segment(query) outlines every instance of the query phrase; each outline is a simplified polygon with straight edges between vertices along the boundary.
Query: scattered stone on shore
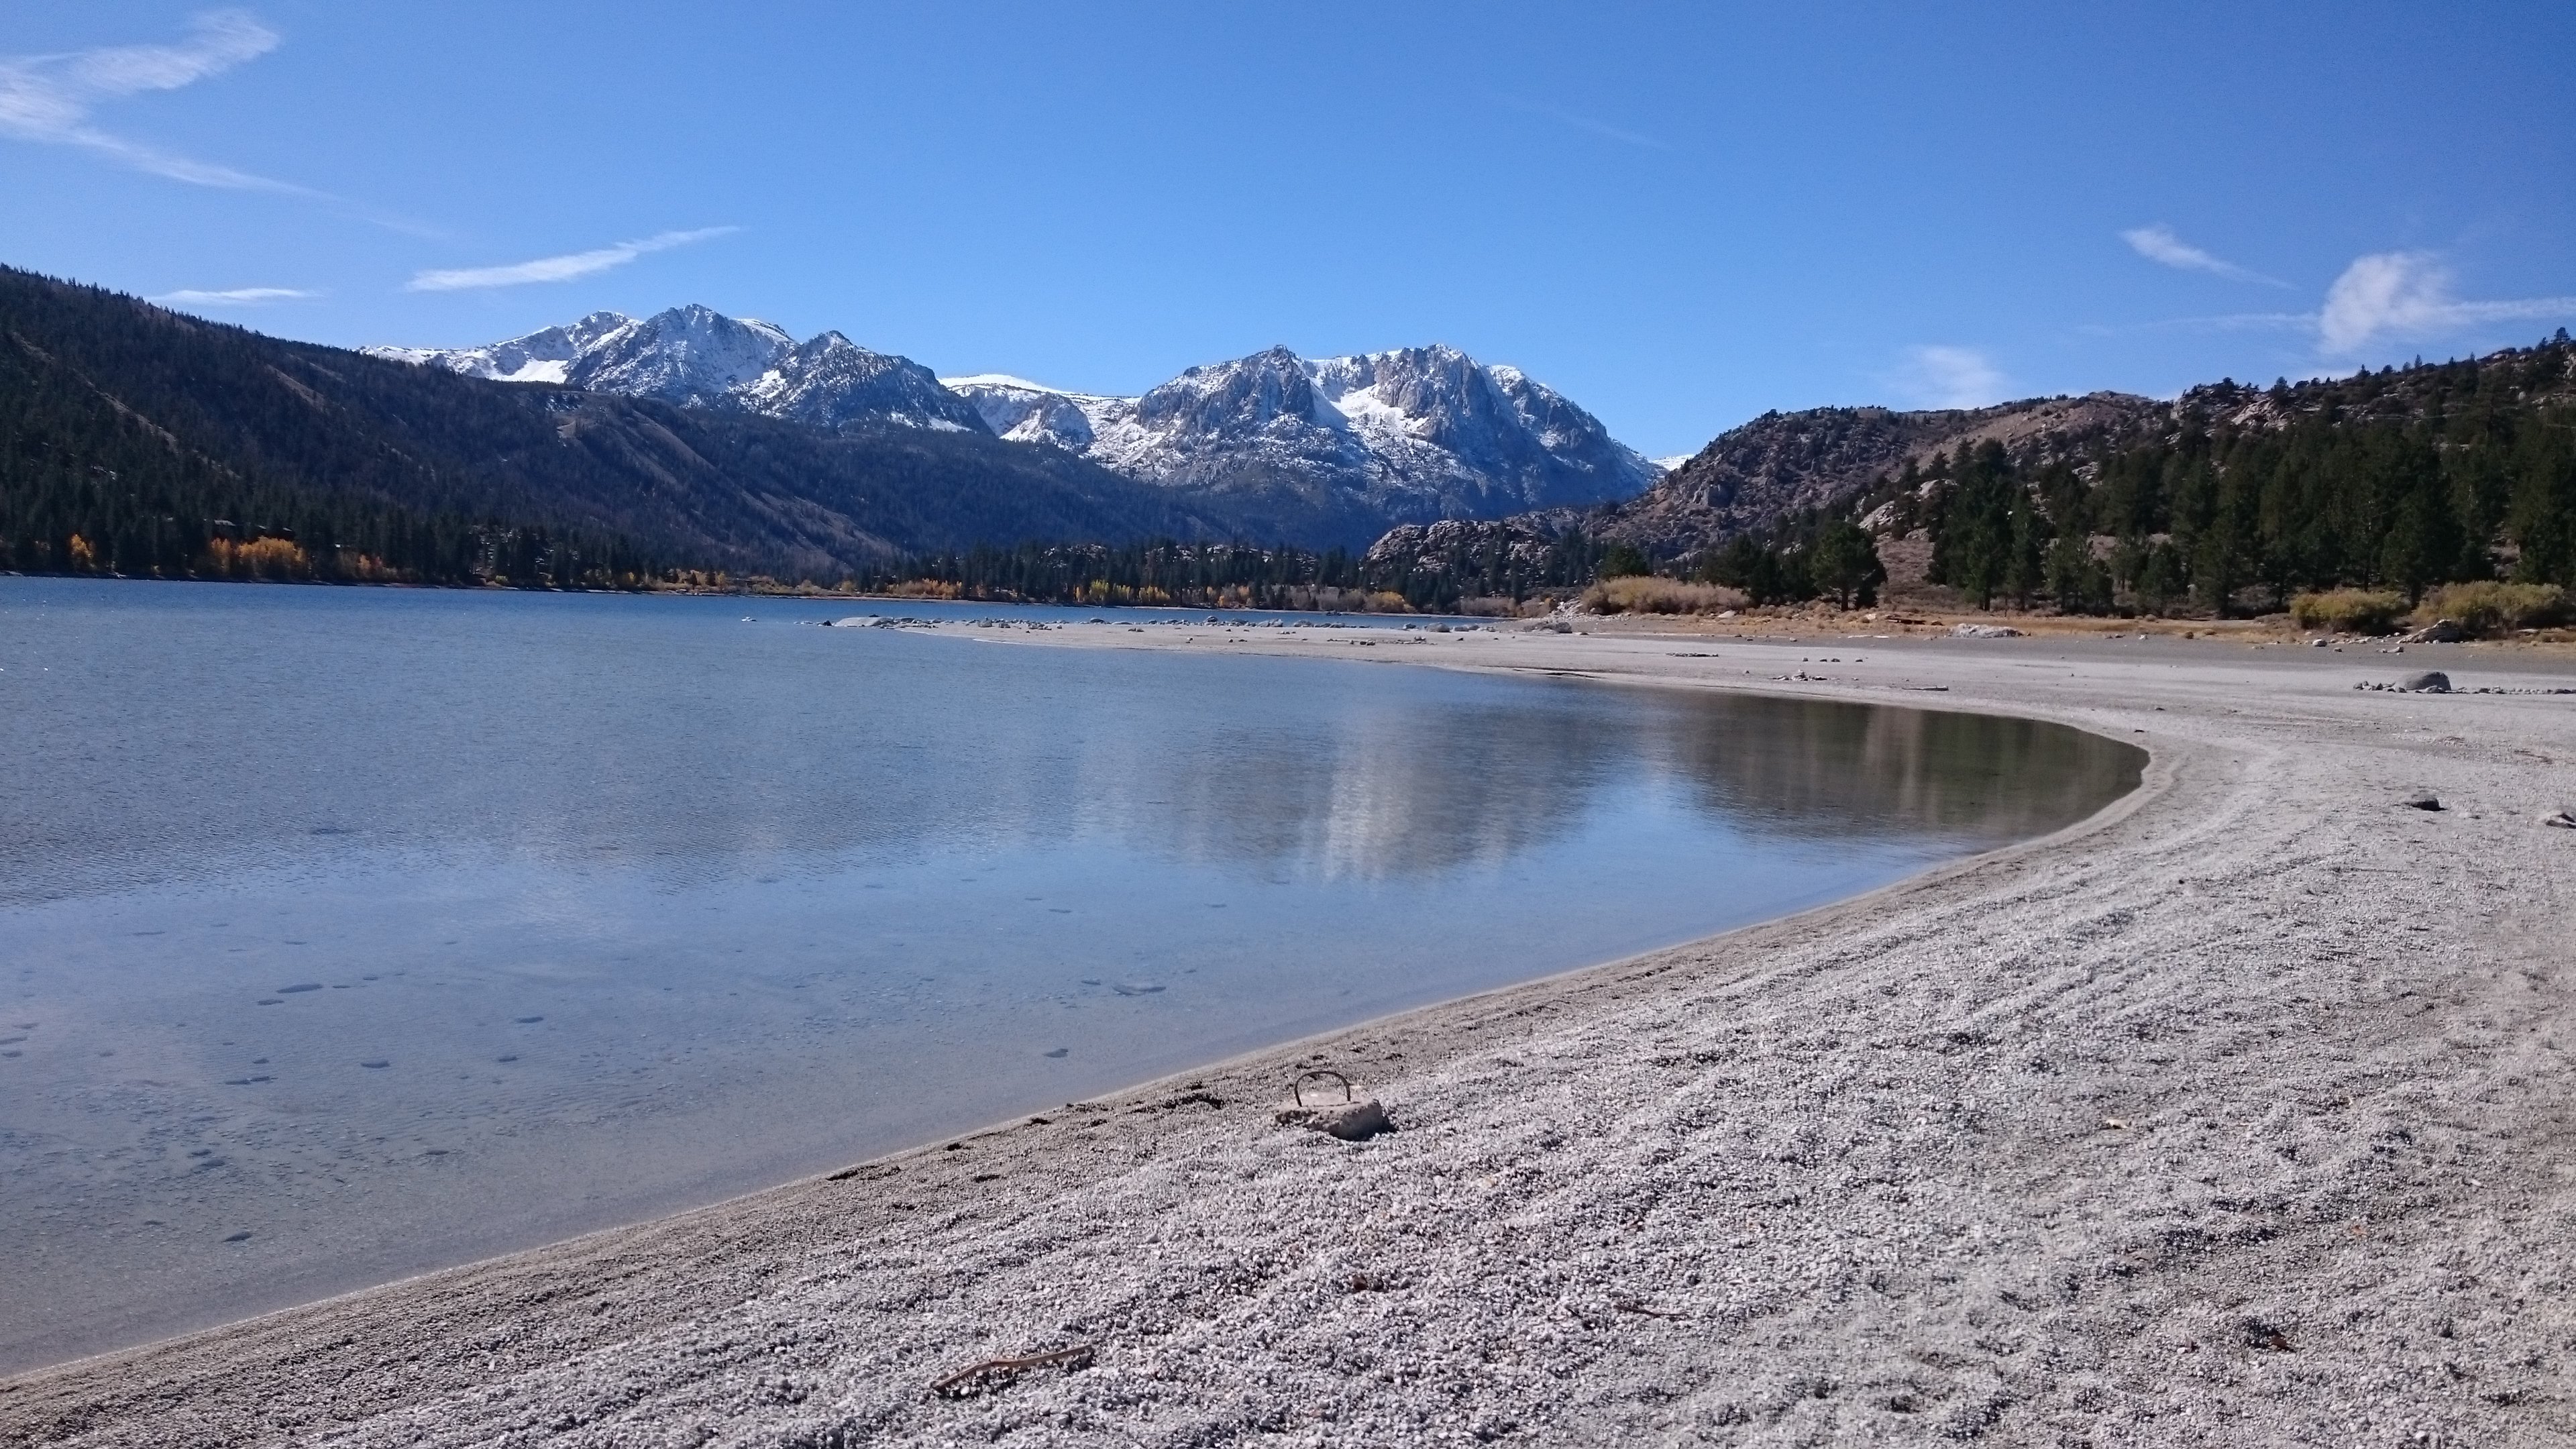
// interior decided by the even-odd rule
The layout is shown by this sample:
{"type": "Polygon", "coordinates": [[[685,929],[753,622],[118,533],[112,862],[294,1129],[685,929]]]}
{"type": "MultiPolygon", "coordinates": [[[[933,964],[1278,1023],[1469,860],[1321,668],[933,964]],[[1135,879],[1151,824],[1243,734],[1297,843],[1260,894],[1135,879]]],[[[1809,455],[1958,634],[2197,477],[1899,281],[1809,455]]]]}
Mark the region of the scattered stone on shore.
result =
{"type": "Polygon", "coordinates": [[[2402,796],[2397,803],[2403,807],[2432,812],[2438,812],[2445,809],[2436,794],[2429,791],[2415,791],[2402,796]]]}
{"type": "Polygon", "coordinates": [[[2472,636],[2457,620],[2439,619],[2429,625],[2405,636],[2400,641],[2406,643],[2452,643],[2465,641],[2472,636]]]}
{"type": "Polygon", "coordinates": [[[1977,638],[2004,638],[2023,637],[2023,631],[2004,625],[1963,623],[1954,626],[1950,632],[1954,637],[1977,638]]]}
{"type": "MultiPolygon", "coordinates": [[[[2406,676],[2392,683],[2371,681],[2355,682],[2354,689],[2371,691],[2445,694],[2454,692],[2447,675],[2439,671],[2429,671],[2406,676]]],[[[2470,692],[2479,693],[2524,692],[2559,692],[2555,690],[2501,690],[2481,688],[2470,692]]]]}
{"type": "Polygon", "coordinates": [[[2540,816],[2540,824],[2546,827],[2576,829],[2576,815],[2564,810],[2556,810],[2540,816]]]}

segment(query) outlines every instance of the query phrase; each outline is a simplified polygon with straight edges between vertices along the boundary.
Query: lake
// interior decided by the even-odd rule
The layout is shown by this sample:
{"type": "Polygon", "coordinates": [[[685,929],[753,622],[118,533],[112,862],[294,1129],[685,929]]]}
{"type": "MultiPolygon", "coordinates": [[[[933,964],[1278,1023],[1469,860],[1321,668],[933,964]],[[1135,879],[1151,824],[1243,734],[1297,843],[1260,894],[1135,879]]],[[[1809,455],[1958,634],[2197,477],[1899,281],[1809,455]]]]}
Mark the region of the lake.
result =
{"type": "Polygon", "coordinates": [[[1674,943],[1868,890],[1943,860],[2071,824],[2135,785],[2143,755],[2127,745],[2033,721],[1357,663],[995,643],[1096,611],[730,598],[644,598],[0,578],[0,1373],[713,1200],[1344,1023],[1674,943]],[[815,627],[868,614],[945,619],[939,628],[815,627]]]}

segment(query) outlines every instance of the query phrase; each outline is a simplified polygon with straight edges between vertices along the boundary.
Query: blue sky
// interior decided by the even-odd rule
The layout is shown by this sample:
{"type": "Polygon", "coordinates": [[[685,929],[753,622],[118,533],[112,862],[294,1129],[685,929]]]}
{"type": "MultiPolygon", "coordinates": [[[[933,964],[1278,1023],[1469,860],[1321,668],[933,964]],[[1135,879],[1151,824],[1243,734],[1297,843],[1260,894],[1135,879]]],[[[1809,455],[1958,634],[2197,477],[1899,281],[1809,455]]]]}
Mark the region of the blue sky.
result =
{"type": "Polygon", "coordinates": [[[1136,392],[1188,366],[1282,343],[1312,356],[1444,340],[1555,384],[1649,454],[1685,452],[1760,411],[1837,403],[1947,404],[2108,387],[2165,395],[2223,374],[2258,380],[2492,349],[2576,320],[2576,5],[1829,6],[1386,4],[1364,6],[516,3],[195,5],[89,0],[0,13],[0,262],[107,285],[284,335],[342,344],[486,342],[604,307],[639,313],[690,300],[912,356],[947,374],[1004,370],[1073,389],[1136,392]]]}

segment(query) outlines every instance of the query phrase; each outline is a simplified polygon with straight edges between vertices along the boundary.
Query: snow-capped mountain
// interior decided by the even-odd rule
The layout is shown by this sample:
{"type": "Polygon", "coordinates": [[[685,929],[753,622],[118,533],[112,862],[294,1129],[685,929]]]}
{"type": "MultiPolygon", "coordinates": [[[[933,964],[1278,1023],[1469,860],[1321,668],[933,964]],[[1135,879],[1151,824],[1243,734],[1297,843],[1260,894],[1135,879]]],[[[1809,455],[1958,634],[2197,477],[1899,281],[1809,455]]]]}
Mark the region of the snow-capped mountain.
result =
{"type": "Polygon", "coordinates": [[[986,423],[970,402],[942,385],[929,369],[906,358],[869,351],[833,330],[795,347],[759,376],[735,389],[734,399],[752,411],[835,430],[853,417],[941,430],[986,431],[986,423]]]}
{"type": "Polygon", "coordinates": [[[702,305],[690,304],[629,322],[606,333],[582,351],[567,370],[564,382],[587,390],[651,397],[685,406],[716,406],[778,365],[796,346],[794,339],[772,323],[728,317],[702,305]]]}
{"type": "Polygon", "coordinates": [[[978,410],[940,385],[930,370],[905,358],[869,351],[830,331],[801,344],[772,323],[731,317],[692,303],[639,320],[608,311],[491,346],[463,349],[365,348],[369,354],[510,382],[553,382],[593,391],[654,398],[684,406],[740,410],[793,420],[829,431],[893,425],[986,432],[978,410]]]}
{"type": "Polygon", "coordinates": [[[372,354],[504,381],[551,383],[791,420],[829,431],[906,427],[991,433],[1009,441],[1061,449],[1134,480],[1164,486],[1239,522],[1247,537],[1360,547],[1396,523],[1497,516],[1631,499],[1664,470],[1612,438],[1592,415],[1513,367],[1484,365],[1452,347],[1432,346],[1309,361],[1282,347],[1190,370],[1136,398],[1071,392],[1000,374],[940,379],[914,361],[868,350],[831,331],[799,343],[777,326],[690,304],[636,320],[610,311],[487,347],[457,349],[366,348],[372,354]]]}
{"type": "Polygon", "coordinates": [[[945,379],[975,403],[988,427],[1005,438],[1064,447],[1127,476],[1177,487],[1218,492],[1335,493],[1393,521],[1492,516],[1535,508],[1587,505],[1635,496],[1659,476],[1657,466],[1613,439],[1592,415],[1512,367],[1483,365],[1453,347],[1433,346],[1313,361],[1278,347],[1233,361],[1196,367],[1137,398],[1067,392],[1005,375],[945,379]]]}

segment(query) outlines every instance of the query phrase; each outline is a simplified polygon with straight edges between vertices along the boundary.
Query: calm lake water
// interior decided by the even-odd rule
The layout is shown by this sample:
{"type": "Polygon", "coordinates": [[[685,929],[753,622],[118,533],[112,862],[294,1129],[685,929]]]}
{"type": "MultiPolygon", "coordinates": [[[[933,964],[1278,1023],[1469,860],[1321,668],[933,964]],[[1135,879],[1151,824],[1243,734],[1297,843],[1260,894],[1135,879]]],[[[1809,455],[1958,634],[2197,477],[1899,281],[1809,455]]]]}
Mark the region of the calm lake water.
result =
{"type": "Polygon", "coordinates": [[[2072,823],[2133,785],[2143,756],[2128,746],[2033,722],[1305,660],[1007,646],[961,618],[1087,619],[1081,611],[0,579],[0,1371],[25,1367],[713,1199],[1324,1028],[1682,940],[1865,890],[1949,857],[2072,823]],[[936,630],[813,627],[870,611],[948,617],[936,630]]]}

